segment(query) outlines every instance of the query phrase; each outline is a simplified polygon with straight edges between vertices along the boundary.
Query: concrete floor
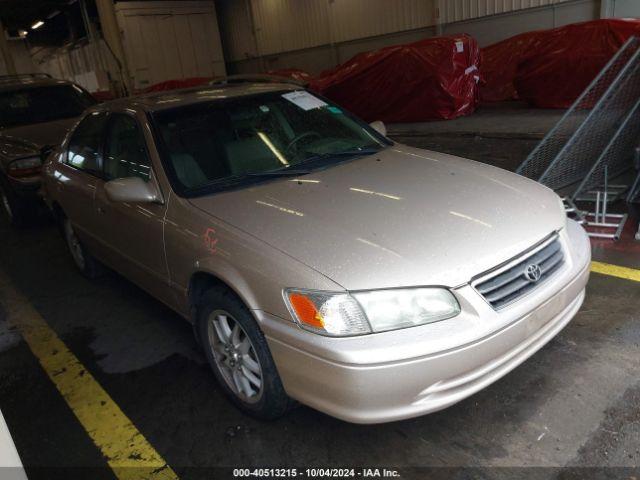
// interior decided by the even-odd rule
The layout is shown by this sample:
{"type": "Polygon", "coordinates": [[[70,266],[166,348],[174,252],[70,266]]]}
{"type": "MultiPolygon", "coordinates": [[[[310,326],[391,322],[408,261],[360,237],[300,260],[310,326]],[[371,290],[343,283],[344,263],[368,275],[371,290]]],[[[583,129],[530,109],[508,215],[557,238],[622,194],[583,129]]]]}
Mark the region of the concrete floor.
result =
{"type": "MultiPolygon", "coordinates": [[[[222,395],[193,338],[190,326],[167,308],[114,273],[90,282],[75,272],[60,235],[52,223],[45,221],[24,230],[13,230],[0,222],[0,268],[35,308],[181,478],[219,478],[231,472],[214,467],[253,466],[382,466],[399,468],[404,478],[426,478],[427,472],[413,467],[473,467],[479,469],[456,472],[457,478],[585,478],[621,478],[640,473],[640,284],[593,273],[586,302],[577,317],[559,336],[519,368],[485,390],[444,411],[417,419],[375,426],[359,426],[342,422],[305,407],[298,407],[286,417],[271,423],[259,422],[241,414],[222,395]],[[575,468],[567,473],[556,469],[567,466],[575,468]]],[[[98,450],[17,333],[8,329],[0,306],[0,405],[30,478],[114,478],[98,450]]],[[[517,164],[527,152],[532,138],[488,138],[482,135],[406,134],[400,140],[464,155],[507,166],[517,164]]],[[[640,268],[640,258],[628,228],[622,248],[600,241],[593,255],[600,261],[640,268]]],[[[452,478],[451,469],[429,470],[429,478],[452,478]]]]}

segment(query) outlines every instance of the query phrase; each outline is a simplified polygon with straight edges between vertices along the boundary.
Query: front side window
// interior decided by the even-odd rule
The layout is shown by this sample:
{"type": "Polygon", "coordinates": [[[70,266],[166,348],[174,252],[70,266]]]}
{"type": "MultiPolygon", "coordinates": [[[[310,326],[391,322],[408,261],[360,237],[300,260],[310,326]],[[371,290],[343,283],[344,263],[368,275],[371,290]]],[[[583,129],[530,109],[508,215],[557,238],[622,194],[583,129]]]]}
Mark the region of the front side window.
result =
{"type": "Polygon", "coordinates": [[[70,138],[68,150],[65,163],[73,167],[95,175],[101,175],[102,165],[101,148],[104,130],[106,124],[107,116],[101,113],[94,113],[85,117],[78,125],[70,138]]]}
{"type": "Polygon", "coordinates": [[[0,92],[0,128],[7,128],[53,121],[60,119],[78,117],[88,107],[96,103],[94,99],[84,91],[75,85],[55,85],[51,86],[31,87],[0,92]]]}
{"type": "Polygon", "coordinates": [[[166,164],[181,193],[186,194],[223,185],[249,183],[258,178],[310,169],[340,161],[348,157],[373,153],[387,146],[386,141],[372,129],[343,112],[339,107],[331,105],[307,92],[302,90],[291,92],[274,92],[225,100],[211,101],[155,112],[154,119],[160,138],[166,164]]]}
{"type": "Polygon", "coordinates": [[[137,122],[133,117],[123,114],[113,115],[109,126],[105,148],[105,158],[104,171],[106,179],[110,180],[119,178],[138,177],[148,182],[150,178],[150,163],[145,144],[144,136],[137,122]]]}

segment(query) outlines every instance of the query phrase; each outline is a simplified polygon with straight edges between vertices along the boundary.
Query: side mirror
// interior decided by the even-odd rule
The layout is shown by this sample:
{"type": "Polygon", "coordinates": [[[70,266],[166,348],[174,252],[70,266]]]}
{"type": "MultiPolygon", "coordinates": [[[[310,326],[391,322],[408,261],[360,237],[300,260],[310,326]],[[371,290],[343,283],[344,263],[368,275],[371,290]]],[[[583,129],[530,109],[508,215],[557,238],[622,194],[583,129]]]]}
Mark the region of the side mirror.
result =
{"type": "Polygon", "coordinates": [[[387,130],[385,124],[381,121],[375,121],[371,123],[370,122],[370,126],[380,134],[386,137],[387,133],[387,130]]]}
{"type": "Polygon", "coordinates": [[[107,198],[114,202],[147,203],[152,203],[160,201],[159,195],[152,183],[145,181],[138,177],[129,177],[112,180],[105,184],[105,190],[107,198]]]}

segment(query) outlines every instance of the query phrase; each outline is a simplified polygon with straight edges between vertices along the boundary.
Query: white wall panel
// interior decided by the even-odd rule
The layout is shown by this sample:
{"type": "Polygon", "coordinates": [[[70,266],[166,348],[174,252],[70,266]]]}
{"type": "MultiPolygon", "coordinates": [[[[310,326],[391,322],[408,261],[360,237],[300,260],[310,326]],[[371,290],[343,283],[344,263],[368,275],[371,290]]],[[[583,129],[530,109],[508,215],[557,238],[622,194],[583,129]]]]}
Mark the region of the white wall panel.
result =
{"type": "MultiPolygon", "coordinates": [[[[12,55],[17,73],[29,73],[37,71],[28,50],[26,44],[23,40],[11,40],[8,42],[10,51],[12,55]]],[[[0,55],[0,75],[4,75],[7,74],[7,70],[4,64],[4,60],[2,55],[0,55]]]]}
{"type": "Polygon", "coordinates": [[[38,67],[30,71],[41,71],[49,74],[54,77],[74,81],[81,85],[91,92],[110,89],[105,70],[110,69],[116,71],[116,64],[104,43],[100,41],[98,45],[92,45],[85,43],[81,43],[69,48],[49,48],[35,49],[31,52],[33,63],[38,67]]]}
{"type": "Polygon", "coordinates": [[[257,56],[256,43],[253,34],[250,17],[250,12],[248,6],[250,0],[229,0],[225,1],[221,1],[217,4],[217,8],[221,22],[220,27],[226,58],[236,60],[250,58],[257,56]]]}
{"type": "Polygon", "coordinates": [[[121,2],[116,4],[118,22],[123,34],[124,45],[129,69],[135,88],[142,88],[161,81],[199,76],[225,75],[226,71],[216,16],[214,3],[210,1],[157,2],[121,2]]]}
{"type": "Polygon", "coordinates": [[[445,0],[440,2],[440,15],[443,23],[452,23],[486,16],[506,13],[530,8],[541,7],[566,2],[572,0],[445,0]]]}
{"type": "Polygon", "coordinates": [[[220,4],[220,14],[225,47],[228,60],[237,60],[249,58],[254,55],[268,55],[286,51],[296,50],[416,29],[434,25],[434,0],[228,0],[220,4]],[[255,40],[251,35],[255,29],[255,40]]]}
{"type": "Polygon", "coordinates": [[[609,0],[611,4],[612,11],[611,16],[616,17],[631,17],[635,18],[640,17],[640,1],[636,0],[609,0]]]}
{"type": "Polygon", "coordinates": [[[327,0],[251,0],[257,41],[259,53],[263,55],[289,50],[297,50],[328,43],[330,42],[326,4],[327,0]]]}
{"type": "Polygon", "coordinates": [[[426,27],[434,23],[434,0],[334,0],[328,2],[335,41],[340,42],[426,27]]]}
{"type": "MultiPolygon", "coordinates": [[[[232,63],[243,62],[247,65],[242,71],[288,67],[306,68],[314,73],[334,65],[336,61],[343,61],[356,53],[389,45],[412,41],[435,34],[436,23],[443,23],[443,33],[469,32],[485,45],[531,29],[550,28],[568,23],[598,18],[600,0],[218,0],[227,61],[232,63]]],[[[608,0],[620,4],[640,4],[640,0],[608,0]]]]}

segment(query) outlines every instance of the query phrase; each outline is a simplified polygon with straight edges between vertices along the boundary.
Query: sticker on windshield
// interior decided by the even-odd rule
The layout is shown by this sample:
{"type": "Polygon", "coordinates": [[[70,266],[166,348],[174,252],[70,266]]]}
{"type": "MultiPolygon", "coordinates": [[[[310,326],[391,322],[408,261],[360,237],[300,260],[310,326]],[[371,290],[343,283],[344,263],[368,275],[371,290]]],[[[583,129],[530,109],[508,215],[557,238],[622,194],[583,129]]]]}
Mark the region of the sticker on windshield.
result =
{"type": "Polygon", "coordinates": [[[281,95],[282,97],[289,101],[293,103],[302,109],[306,111],[323,107],[328,105],[327,103],[321,100],[316,97],[305,91],[296,91],[281,95]]]}
{"type": "Polygon", "coordinates": [[[340,108],[333,106],[329,106],[328,109],[331,113],[336,114],[342,114],[342,110],[340,108]]]}

